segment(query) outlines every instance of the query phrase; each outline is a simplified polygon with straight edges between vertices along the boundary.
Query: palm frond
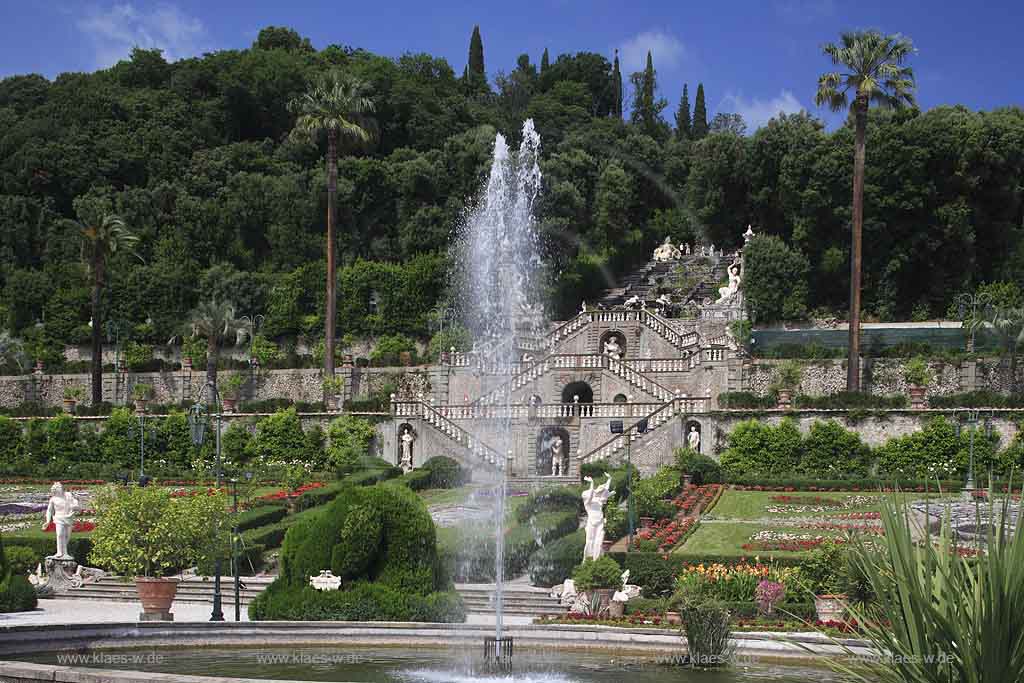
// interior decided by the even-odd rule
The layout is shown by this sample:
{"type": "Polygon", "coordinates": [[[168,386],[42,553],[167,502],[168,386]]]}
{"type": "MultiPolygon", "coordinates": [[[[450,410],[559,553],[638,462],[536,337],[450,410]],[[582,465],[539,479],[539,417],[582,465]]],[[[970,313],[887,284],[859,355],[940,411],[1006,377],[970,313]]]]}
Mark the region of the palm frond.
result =
{"type": "Polygon", "coordinates": [[[870,102],[885,108],[899,108],[903,106],[915,106],[913,92],[915,85],[912,68],[904,65],[907,58],[915,51],[910,39],[898,34],[885,35],[875,30],[841,33],[839,44],[829,43],[822,46],[823,53],[831,60],[833,65],[844,67],[843,71],[828,72],[819,77],[818,88],[815,99],[817,106],[829,106],[832,110],[837,111],[860,102],[870,102]],[[854,97],[854,102],[850,103],[850,92],[854,97]]]}

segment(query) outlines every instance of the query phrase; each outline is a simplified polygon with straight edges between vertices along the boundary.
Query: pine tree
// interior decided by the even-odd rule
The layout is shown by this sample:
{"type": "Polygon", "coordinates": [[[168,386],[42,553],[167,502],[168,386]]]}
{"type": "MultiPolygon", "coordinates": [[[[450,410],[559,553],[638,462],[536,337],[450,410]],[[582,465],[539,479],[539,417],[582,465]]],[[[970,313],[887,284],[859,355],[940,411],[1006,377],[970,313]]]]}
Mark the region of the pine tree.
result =
{"type": "Polygon", "coordinates": [[[708,125],[707,114],[703,84],[699,82],[696,96],[693,115],[692,128],[692,139],[700,139],[706,136],[708,132],[708,125]]]}
{"type": "Polygon", "coordinates": [[[540,66],[540,73],[543,74],[547,71],[550,65],[549,58],[549,53],[547,48],[545,48],[541,59],[540,66]]]}
{"type": "Polygon", "coordinates": [[[623,89],[618,52],[616,48],[613,66],[612,82],[613,92],[613,113],[617,118],[621,120],[623,112],[623,89]]]}
{"type": "Polygon", "coordinates": [[[467,75],[471,88],[486,87],[487,80],[484,62],[484,56],[482,40],[478,24],[473,30],[470,43],[467,70],[467,75]]]}
{"type": "Polygon", "coordinates": [[[649,50],[644,71],[633,73],[630,78],[634,94],[633,109],[631,115],[631,123],[640,127],[645,134],[658,138],[661,127],[660,115],[668,103],[663,99],[657,97],[656,72],[653,66],[653,59],[649,50]]]}
{"type": "Polygon", "coordinates": [[[676,114],[676,137],[682,139],[689,139],[692,134],[692,126],[690,108],[688,97],[688,85],[684,84],[682,96],[676,114]]]}

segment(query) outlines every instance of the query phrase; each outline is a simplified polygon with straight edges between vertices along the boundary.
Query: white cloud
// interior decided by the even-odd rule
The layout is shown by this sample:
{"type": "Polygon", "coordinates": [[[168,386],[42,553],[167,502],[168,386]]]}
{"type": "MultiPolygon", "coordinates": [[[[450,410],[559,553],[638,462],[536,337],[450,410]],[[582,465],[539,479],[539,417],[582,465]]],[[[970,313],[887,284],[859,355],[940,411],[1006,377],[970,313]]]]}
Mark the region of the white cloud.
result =
{"type": "Polygon", "coordinates": [[[750,132],[765,125],[772,118],[781,113],[793,114],[799,112],[805,108],[789,90],[783,90],[780,94],[770,99],[746,98],[740,93],[728,93],[722,99],[717,108],[717,112],[741,114],[750,132]]]}
{"type": "Polygon", "coordinates": [[[672,35],[660,30],[653,30],[640,33],[628,40],[620,46],[620,67],[622,72],[627,75],[645,68],[647,51],[651,52],[655,68],[659,70],[672,68],[678,66],[689,57],[688,51],[682,41],[672,35]]]}
{"type": "Polygon", "coordinates": [[[128,57],[133,47],[162,50],[165,58],[171,61],[201,53],[206,30],[201,21],[184,13],[173,4],[162,4],[148,10],[141,10],[131,3],[125,2],[104,8],[94,7],[87,10],[82,18],[77,21],[77,27],[92,43],[97,68],[104,68],[128,57]]]}

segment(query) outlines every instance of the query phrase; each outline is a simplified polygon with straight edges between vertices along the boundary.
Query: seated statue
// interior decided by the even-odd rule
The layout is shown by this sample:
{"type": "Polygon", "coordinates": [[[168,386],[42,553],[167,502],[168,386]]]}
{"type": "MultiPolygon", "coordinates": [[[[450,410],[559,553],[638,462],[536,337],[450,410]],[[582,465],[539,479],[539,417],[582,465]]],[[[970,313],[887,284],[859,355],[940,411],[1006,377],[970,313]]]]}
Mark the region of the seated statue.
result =
{"type": "Polygon", "coordinates": [[[640,305],[641,301],[639,295],[633,295],[627,299],[624,303],[624,307],[629,308],[635,308],[640,305]]]}
{"type": "Polygon", "coordinates": [[[729,281],[727,286],[719,288],[719,299],[715,302],[719,304],[725,303],[732,299],[739,290],[741,283],[740,268],[739,264],[733,264],[729,269],[729,281]]]}
{"type": "Polygon", "coordinates": [[[621,360],[622,349],[618,341],[617,337],[613,335],[604,342],[604,354],[613,360],[621,360]]]}

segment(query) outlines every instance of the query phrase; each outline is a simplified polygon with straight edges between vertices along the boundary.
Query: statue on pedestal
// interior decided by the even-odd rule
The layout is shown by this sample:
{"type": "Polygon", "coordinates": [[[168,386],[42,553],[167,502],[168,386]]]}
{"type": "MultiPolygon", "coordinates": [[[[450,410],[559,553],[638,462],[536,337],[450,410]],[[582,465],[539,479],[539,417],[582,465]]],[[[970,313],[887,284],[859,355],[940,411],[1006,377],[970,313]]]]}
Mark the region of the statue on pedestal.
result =
{"type": "Polygon", "coordinates": [[[412,445],[415,438],[412,434],[410,428],[406,427],[401,437],[401,460],[399,465],[403,472],[407,473],[413,470],[412,451],[412,445]]]}
{"type": "Polygon", "coordinates": [[[689,448],[694,451],[700,453],[700,444],[701,438],[696,426],[691,426],[689,434],[687,436],[687,440],[689,448]]]}
{"type": "Polygon", "coordinates": [[[604,521],[603,506],[614,493],[610,488],[611,474],[605,473],[606,482],[595,488],[594,481],[590,476],[584,477],[584,481],[589,481],[591,487],[582,493],[582,497],[587,516],[585,529],[586,541],[584,552],[584,559],[598,559],[602,553],[602,546],[604,539],[604,521]]]}
{"type": "Polygon", "coordinates": [[[671,243],[671,237],[667,236],[663,244],[656,248],[653,254],[654,261],[664,262],[678,259],[681,255],[681,252],[679,248],[671,243]]]}
{"type": "Polygon", "coordinates": [[[44,532],[51,522],[54,524],[57,543],[57,553],[48,557],[47,559],[70,560],[74,558],[68,553],[68,544],[73,525],[73,518],[80,506],[78,499],[73,494],[64,491],[63,485],[59,482],[55,482],[51,487],[51,495],[45,515],[45,519],[42,527],[44,532]]]}
{"type": "Polygon", "coordinates": [[[563,445],[563,441],[561,437],[556,435],[551,442],[550,449],[552,468],[551,472],[553,476],[558,476],[562,475],[563,457],[562,449],[563,445]]]}

